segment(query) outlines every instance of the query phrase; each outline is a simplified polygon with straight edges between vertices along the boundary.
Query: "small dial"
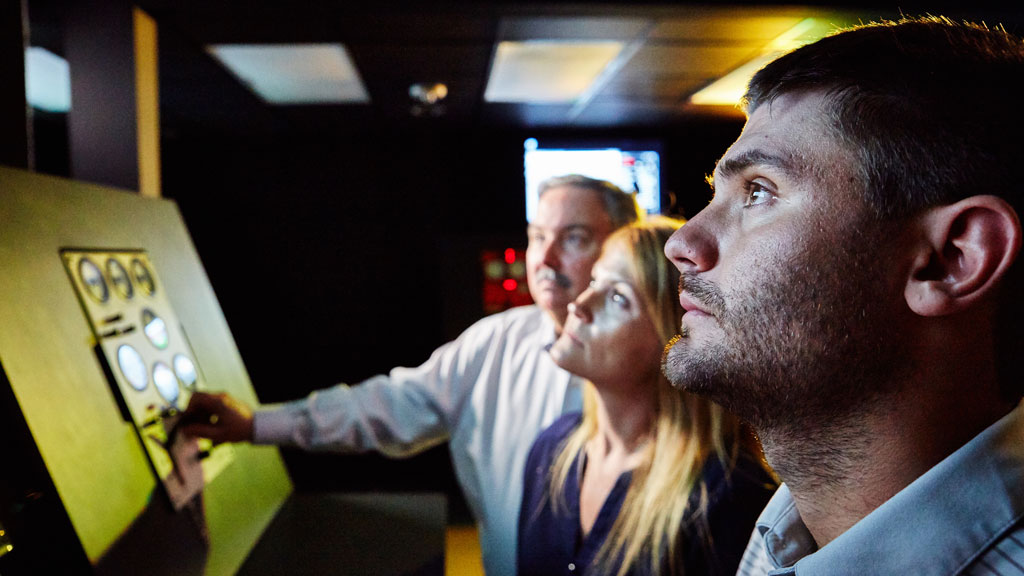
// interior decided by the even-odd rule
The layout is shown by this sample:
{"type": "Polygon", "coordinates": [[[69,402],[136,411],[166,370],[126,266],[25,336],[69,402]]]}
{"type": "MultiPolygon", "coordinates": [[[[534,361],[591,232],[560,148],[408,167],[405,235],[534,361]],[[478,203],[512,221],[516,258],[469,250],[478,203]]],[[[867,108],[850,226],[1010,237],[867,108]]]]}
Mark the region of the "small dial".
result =
{"type": "Polygon", "coordinates": [[[156,292],[155,281],[151,272],[144,262],[139,257],[132,260],[130,267],[132,278],[141,291],[147,295],[151,296],[156,292]]]}
{"type": "Polygon", "coordinates": [[[95,300],[100,303],[106,302],[109,297],[109,291],[107,284],[99,267],[88,258],[84,257],[79,262],[78,268],[79,278],[85,287],[88,294],[95,300]]]}
{"type": "Polygon", "coordinates": [[[133,298],[133,288],[128,273],[120,261],[114,258],[109,258],[106,263],[106,268],[109,279],[115,290],[121,297],[127,300],[133,298]]]}

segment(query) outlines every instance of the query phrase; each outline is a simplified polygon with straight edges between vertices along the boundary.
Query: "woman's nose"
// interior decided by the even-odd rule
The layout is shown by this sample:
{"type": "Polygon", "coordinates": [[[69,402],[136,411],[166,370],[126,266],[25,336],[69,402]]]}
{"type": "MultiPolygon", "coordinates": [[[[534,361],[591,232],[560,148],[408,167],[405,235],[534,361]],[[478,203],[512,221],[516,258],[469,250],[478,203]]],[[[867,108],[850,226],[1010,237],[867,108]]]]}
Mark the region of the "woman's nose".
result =
{"type": "Polygon", "coordinates": [[[588,303],[587,298],[593,291],[588,289],[581,294],[576,300],[568,305],[568,309],[569,313],[577,317],[584,322],[589,322],[592,318],[592,311],[588,303]]]}

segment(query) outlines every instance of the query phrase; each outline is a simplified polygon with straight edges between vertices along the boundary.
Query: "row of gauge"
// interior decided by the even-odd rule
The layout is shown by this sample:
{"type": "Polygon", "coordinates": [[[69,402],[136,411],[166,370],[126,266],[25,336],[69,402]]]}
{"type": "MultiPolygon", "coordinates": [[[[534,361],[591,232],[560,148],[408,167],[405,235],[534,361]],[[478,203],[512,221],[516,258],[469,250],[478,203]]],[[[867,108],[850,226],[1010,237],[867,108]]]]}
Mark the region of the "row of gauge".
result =
{"type": "Polygon", "coordinates": [[[90,297],[99,303],[105,303],[109,300],[111,292],[107,280],[113,287],[113,291],[126,301],[134,298],[136,285],[142,293],[151,296],[155,293],[156,287],[153,275],[144,261],[138,258],[132,259],[127,270],[117,258],[108,257],[104,265],[107,275],[97,264],[87,257],[83,257],[79,262],[78,273],[81,281],[90,297]]]}

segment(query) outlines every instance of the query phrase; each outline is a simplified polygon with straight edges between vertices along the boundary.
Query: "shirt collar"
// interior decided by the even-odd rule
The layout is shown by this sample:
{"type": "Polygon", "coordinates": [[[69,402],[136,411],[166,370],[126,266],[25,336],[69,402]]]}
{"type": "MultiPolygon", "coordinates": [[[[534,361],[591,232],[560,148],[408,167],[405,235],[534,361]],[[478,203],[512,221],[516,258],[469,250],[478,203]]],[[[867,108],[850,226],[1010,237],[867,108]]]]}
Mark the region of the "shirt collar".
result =
{"type": "Polygon", "coordinates": [[[783,485],[758,520],[757,527],[764,540],[768,556],[778,568],[796,564],[796,574],[826,574],[840,569],[847,571],[854,567],[861,573],[917,573],[926,565],[933,574],[953,574],[966,566],[995,538],[1014,524],[1024,513],[1024,408],[1018,407],[921,476],[825,547],[818,550],[797,511],[787,486],[783,485]]]}

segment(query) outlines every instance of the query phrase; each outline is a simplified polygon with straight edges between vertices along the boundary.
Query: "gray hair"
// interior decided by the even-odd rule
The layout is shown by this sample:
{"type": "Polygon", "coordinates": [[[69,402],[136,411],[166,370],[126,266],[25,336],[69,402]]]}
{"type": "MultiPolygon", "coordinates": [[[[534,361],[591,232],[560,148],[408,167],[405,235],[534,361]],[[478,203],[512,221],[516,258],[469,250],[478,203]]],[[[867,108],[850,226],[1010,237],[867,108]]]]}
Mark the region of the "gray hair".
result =
{"type": "Polygon", "coordinates": [[[546,179],[539,186],[538,198],[552,188],[569,187],[593,191],[599,195],[612,224],[614,229],[636,222],[640,216],[640,210],[633,194],[627,193],[611,182],[576,174],[570,174],[546,179]]]}

